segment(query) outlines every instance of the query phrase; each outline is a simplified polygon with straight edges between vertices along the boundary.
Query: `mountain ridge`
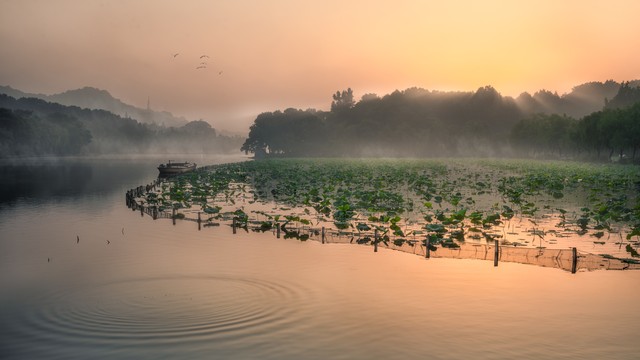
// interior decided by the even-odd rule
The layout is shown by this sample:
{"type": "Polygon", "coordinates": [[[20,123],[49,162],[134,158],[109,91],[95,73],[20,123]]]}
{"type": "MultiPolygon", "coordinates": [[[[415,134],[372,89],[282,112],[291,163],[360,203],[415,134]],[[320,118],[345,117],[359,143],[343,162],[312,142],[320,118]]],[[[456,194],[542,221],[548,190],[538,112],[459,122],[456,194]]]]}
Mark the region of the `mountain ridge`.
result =
{"type": "Polygon", "coordinates": [[[106,90],[88,86],[76,89],[69,90],[59,93],[48,95],[44,94],[28,93],[8,86],[0,86],[0,92],[15,98],[35,98],[68,106],[77,106],[83,108],[108,111],[116,115],[123,117],[128,117],[136,120],[141,123],[171,127],[177,127],[185,125],[189,122],[186,118],[173,115],[172,113],[165,111],[157,111],[150,109],[144,109],[126,103],[112,95],[106,90]]]}

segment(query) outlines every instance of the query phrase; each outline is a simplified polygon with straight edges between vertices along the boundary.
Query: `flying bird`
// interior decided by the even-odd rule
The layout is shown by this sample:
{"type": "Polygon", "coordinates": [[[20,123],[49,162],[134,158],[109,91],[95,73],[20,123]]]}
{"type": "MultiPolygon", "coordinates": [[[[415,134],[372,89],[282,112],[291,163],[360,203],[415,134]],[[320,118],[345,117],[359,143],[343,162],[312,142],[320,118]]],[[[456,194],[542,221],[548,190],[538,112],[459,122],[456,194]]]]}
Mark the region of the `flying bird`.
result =
{"type": "Polygon", "coordinates": [[[122,233],[124,236],[124,226],[122,229],[122,233]]]}
{"type": "Polygon", "coordinates": [[[195,68],[198,69],[202,69],[207,67],[203,65],[202,65],[199,66],[195,68]]]}
{"type": "Polygon", "coordinates": [[[111,243],[107,238],[106,243],[107,241],[107,245],[111,243]]]}
{"type": "Polygon", "coordinates": [[[174,53],[176,54],[172,54],[173,58],[175,58],[180,54],[178,53],[174,53]]]}
{"type": "Polygon", "coordinates": [[[205,54],[206,55],[202,55],[200,56],[201,60],[203,58],[209,58],[209,56],[205,54]]]}
{"type": "Polygon", "coordinates": [[[79,237],[77,234],[77,244],[78,244],[80,240],[79,241],[79,237]]]}
{"type": "Polygon", "coordinates": [[[222,75],[223,71],[219,71],[219,75],[222,75]]]}

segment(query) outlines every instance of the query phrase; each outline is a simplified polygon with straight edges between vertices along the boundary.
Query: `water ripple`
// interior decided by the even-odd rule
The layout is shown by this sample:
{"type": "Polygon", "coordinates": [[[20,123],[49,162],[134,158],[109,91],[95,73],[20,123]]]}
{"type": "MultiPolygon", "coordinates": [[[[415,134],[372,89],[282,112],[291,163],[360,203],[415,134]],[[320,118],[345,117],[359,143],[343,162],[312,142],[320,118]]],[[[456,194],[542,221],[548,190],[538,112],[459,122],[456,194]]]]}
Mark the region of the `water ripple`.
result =
{"type": "Polygon", "coordinates": [[[143,342],[145,346],[181,342],[207,342],[250,337],[276,333],[285,330],[289,331],[301,321],[305,290],[297,286],[260,279],[225,275],[173,276],[129,279],[56,291],[38,300],[23,313],[22,330],[28,338],[48,339],[57,342],[107,344],[111,347],[130,346],[143,342]]]}

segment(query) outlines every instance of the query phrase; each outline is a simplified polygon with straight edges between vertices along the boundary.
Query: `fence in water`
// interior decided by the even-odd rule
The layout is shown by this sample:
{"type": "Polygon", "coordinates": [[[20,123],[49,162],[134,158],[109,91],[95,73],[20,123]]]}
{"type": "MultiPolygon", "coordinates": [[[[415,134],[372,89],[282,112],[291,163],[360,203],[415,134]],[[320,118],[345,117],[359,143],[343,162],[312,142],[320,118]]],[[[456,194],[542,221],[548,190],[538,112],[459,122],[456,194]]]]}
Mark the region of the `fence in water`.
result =
{"type": "Polygon", "coordinates": [[[220,216],[213,222],[210,217],[204,221],[202,213],[189,210],[180,212],[177,208],[166,210],[154,205],[146,205],[137,199],[156,188],[162,180],[156,180],[150,184],[132,189],[126,192],[126,205],[133,211],[139,211],[142,216],[147,215],[155,219],[171,219],[175,225],[176,221],[185,221],[196,222],[199,230],[203,227],[230,227],[234,235],[239,230],[261,233],[270,233],[277,238],[294,239],[301,241],[317,241],[323,244],[355,244],[371,246],[376,253],[381,248],[409,253],[428,258],[470,259],[492,261],[495,267],[501,262],[509,262],[555,268],[571,272],[601,270],[640,270],[640,262],[603,255],[580,252],[575,248],[565,249],[550,249],[539,247],[535,248],[500,244],[498,240],[485,244],[463,242],[452,247],[431,245],[427,236],[406,238],[394,236],[380,236],[377,231],[347,231],[324,227],[276,222],[269,226],[265,226],[265,222],[256,218],[239,220],[236,216],[220,216]]]}

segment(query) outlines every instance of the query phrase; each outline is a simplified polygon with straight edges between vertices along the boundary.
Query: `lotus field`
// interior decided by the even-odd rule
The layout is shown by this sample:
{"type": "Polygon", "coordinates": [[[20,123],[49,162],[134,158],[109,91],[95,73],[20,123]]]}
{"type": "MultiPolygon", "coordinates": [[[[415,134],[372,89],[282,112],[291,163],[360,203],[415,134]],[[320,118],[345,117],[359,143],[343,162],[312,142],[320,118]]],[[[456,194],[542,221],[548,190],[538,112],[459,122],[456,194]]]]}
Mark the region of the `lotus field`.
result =
{"type": "Polygon", "coordinates": [[[141,205],[171,214],[174,218],[201,219],[204,226],[216,226],[234,221],[237,227],[254,231],[282,231],[285,237],[305,240],[326,230],[327,236],[346,236],[350,242],[364,244],[427,245],[435,252],[439,248],[456,248],[465,243],[492,243],[497,239],[502,246],[540,248],[563,248],[576,247],[581,251],[637,263],[640,240],[640,167],[630,165],[512,160],[441,159],[421,160],[372,159],[271,159],[211,166],[164,181],[135,200],[141,205]]]}

